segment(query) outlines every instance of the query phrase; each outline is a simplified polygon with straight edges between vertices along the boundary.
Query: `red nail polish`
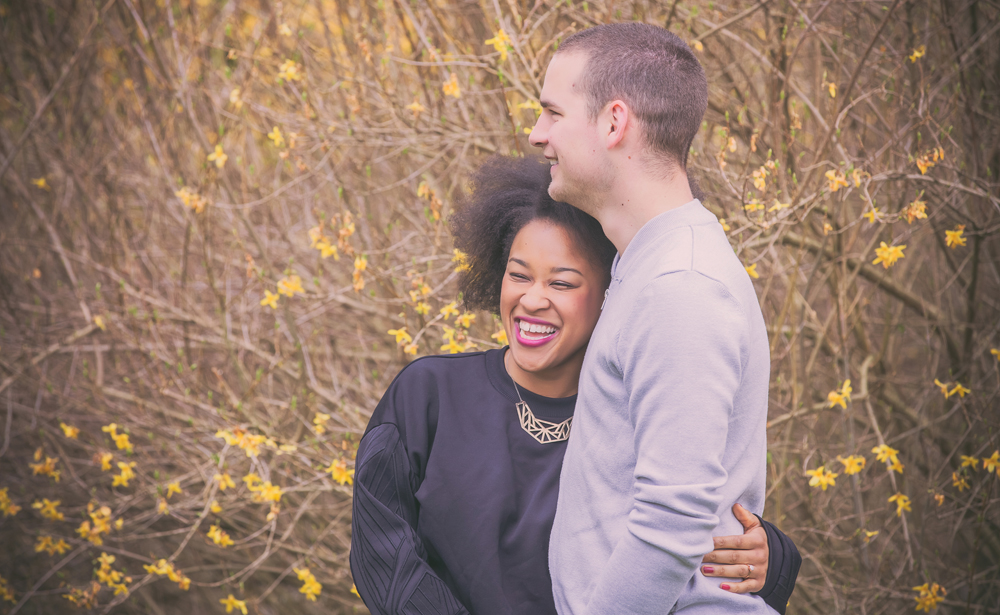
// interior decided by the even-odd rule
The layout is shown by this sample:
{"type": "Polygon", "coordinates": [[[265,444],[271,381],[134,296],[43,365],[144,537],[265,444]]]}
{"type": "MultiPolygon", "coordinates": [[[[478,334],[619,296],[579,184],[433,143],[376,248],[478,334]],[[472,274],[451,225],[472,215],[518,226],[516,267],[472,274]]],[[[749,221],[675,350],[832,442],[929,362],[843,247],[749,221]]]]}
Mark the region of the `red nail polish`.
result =
{"type": "Polygon", "coordinates": [[[714,572],[714,568],[711,566],[703,566],[703,571],[706,573],[712,573],[714,572]]]}
{"type": "Polygon", "coordinates": [[[725,583],[724,583],[720,585],[721,589],[729,591],[728,590],[730,589],[730,585],[725,583]]]}

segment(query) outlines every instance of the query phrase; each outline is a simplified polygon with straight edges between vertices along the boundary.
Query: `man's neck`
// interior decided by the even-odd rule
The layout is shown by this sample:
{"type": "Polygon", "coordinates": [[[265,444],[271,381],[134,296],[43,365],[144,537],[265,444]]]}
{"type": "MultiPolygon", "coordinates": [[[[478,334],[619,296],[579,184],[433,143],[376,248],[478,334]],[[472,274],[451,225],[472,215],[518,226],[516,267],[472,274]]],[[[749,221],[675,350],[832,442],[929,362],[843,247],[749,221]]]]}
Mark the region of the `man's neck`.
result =
{"type": "Polygon", "coordinates": [[[685,173],[677,171],[668,178],[632,177],[619,183],[595,214],[605,233],[616,247],[619,254],[623,255],[634,236],[650,220],[661,214],[684,205],[694,199],[685,173]]]}

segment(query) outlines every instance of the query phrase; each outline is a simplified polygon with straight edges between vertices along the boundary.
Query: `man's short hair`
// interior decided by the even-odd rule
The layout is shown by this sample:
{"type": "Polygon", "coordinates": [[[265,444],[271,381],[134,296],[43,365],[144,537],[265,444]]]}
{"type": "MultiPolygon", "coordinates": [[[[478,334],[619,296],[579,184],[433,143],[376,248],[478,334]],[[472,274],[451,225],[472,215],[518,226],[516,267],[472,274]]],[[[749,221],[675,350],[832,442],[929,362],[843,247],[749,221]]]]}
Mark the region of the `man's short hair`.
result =
{"type": "Polygon", "coordinates": [[[640,23],[615,23],[593,27],[573,34],[559,45],[557,53],[584,52],[588,57],[581,84],[588,99],[588,111],[592,122],[610,101],[622,99],[639,121],[647,146],[653,151],[686,170],[687,155],[707,107],[707,82],[703,68],[687,44],[677,36],[658,26],[640,23]]]}

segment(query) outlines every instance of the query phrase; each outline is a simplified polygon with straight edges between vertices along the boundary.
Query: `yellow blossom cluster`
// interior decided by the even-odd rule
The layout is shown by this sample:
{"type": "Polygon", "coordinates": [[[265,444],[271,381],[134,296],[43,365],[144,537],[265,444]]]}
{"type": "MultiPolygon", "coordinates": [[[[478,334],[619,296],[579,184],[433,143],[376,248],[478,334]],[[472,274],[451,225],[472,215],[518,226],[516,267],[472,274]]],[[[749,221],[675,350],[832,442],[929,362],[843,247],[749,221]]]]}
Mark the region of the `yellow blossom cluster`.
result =
{"type": "Polygon", "coordinates": [[[904,258],[903,250],[906,248],[906,245],[896,246],[889,246],[882,240],[880,247],[876,249],[877,258],[872,261],[872,265],[882,264],[886,269],[895,264],[899,259],[904,258]]]}
{"type": "Polygon", "coordinates": [[[129,435],[125,433],[118,434],[118,430],[119,426],[115,423],[110,424],[102,427],[102,431],[109,434],[116,446],[120,450],[125,450],[130,453],[133,452],[133,447],[129,439],[129,435]]]}
{"type": "Polygon", "coordinates": [[[927,219],[926,206],[926,202],[918,199],[917,199],[912,202],[904,209],[902,213],[906,218],[908,224],[910,224],[917,219],[927,219]]]}
{"type": "Polygon", "coordinates": [[[944,160],[945,153],[942,147],[937,147],[915,159],[915,163],[923,176],[926,173],[928,169],[936,165],[940,161],[944,160]]]}
{"type": "Polygon", "coordinates": [[[214,151],[207,155],[207,161],[213,162],[218,169],[222,169],[228,159],[228,155],[224,151],[222,144],[215,145],[214,151]]]}
{"type": "Polygon", "coordinates": [[[322,586],[308,568],[294,568],[295,573],[297,574],[298,580],[302,581],[303,585],[299,591],[304,594],[309,601],[316,601],[316,597],[322,592],[322,586]]]}
{"type": "Polygon", "coordinates": [[[224,548],[235,544],[233,540],[230,537],[228,533],[221,529],[218,524],[213,524],[210,528],[206,535],[217,545],[224,548]]]}
{"type": "Polygon", "coordinates": [[[911,63],[916,63],[917,59],[921,58],[925,55],[926,51],[926,45],[920,45],[919,47],[915,48],[909,57],[911,63]]]}
{"type": "Polygon", "coordinates": [[[807,470],[806,475],[810,477],[809,485],[815,487],[819,487],[824,491],[830,486],[835,486],[835,479],[838,475],[838,474],[825,469],[825,466],[820,466],[814,470],[807,470]]]}
{"type": "Polygon", "coordinates": [[[352,286],[355,292],[359,292],[365,288],[365,281],[362,274],[367,268],[367,256],[356,256],[354,263],[354,270],[352,276],[352,286]]]}
{"type": "Polygon", "coordinates": [[[86,591],[78,588],[71,588],[69,593],[63,594],[64,598],[76,606],[82,609],[93,609],[97,604],[97,595],[101,589],[100,584],[93,580],[90,586],[86,591]]]}
{"type": "Polygon", "coordinates": [[[132,582],[131,577],[124,576],[122,572],[112,569],[111,564],[115,562],[116,557],[103,552],[98,559],[100,566],[96,573],[99,582],[104,584],[114,590],[114,595],[123,594],[128,595],[128,589],[126,584],[132,582]]]}
{"type": "Polygon", "coordinates": [[[155,574],[161,576],[166,576],[173,582],[177,583],[180,589],[187,591],[190,587],[191,580],[179,571],[175,569],[173,565],[165,559],[159,559],[154,565],[144,565],[144,569],[150,574],[155,574]]]}
{"type": "MultiPolygon", "coordinates": [[[[273,439],[262,435],[252,433],[242,428],[236,428],[231,430],[227,430],[223,429],[216,432],[215,437],[223,439],[228,445],[237,447],[244,451],[248,458],[258,456],[262,445],[272,449],[277,449],[283,453],[287,447],[278,445],[273,439]]],[[[219,486],[223,490],[226,488],[219,486]]]]}
{"type": "Polygon", "coordinates": [[[202,213],[208,204],[208,200],[195,191],[185,186],[173,194],[180,199],[184,206],[198,213],[202,213]]]}
{"type": "Polygon", "coordinates": [[[851,455],[845,458],[838,455],[837,460],[844,465],[844,473],[848,475],[858,474],[866,465],[866,460],[863,456],[855,455],[851,455]]]}
{"type": "Polygon", "coordinates": [[[342,458],[332,462],[324,471],[330,473],[332,479],[341,485],[353,485],[353,479],[355,472],[354,468],[348,469],[346,460],[342,458]]]}
{"type": "Polygon", "coordinates": [[[113,476],[112,487],[118,486],[129,487],[129,480],[135,477],[134,467],[137,465],[136,462],[118,462],[117,465],[120,471],[118,475],[113,476]]]}
{"type": "Polygon", "coordinates": [[[36,501],[32,503],[32,508],[38,510],[41,515],[46,519],[53,521],[61,521],[65,520],[64,514],[57,510],[58,506],[61,504],[61,500],[49,500],[48,498],[44,498],[40,501],[36,501]]]}
{"type": "Polygon", "coordinates": [[[454,73],[450,73],[450,78],[442,85],[442,92],[447,96],[452,96],[455,98],[461,98],[461,90],[458,81],[457,75],[454,73]]]}
{"type": "Polygon", "coordinates": [[[895,502],[897,507],[896,512],[897,517],[901,517],[903,512],[912,512],[911,502],[909,497],[901,493],[897,493],[887,499],[891,503],[895,502]]]}
{"type": "Polygon", "coordinates": [[[499,331],[491,335],[492,340],[493,339],[497,341],[495,342],[501,346],[505,346],[509,344],[509,342],[506,331],[502,327],[499,331]]]}
{"type": "Polygon", "coordinates": [[[48,476],[52,478],[57,484],[60,480],[61,472],[55,468],[60,459],[46,456],[45,457],[43,447],[38,447],[34,454],[34,463],[29,464],[34,475],[39,475],[48,476]],[[43,455],[45,458],[44,463],[42,460],[43,455]]]}
{"type": "Polygon", "coordinates": [[[849,186],[846,176],[842,171],[836,170],[829,170],[824,174],[828,181],[828,186],[831,193],[836,193],[840,188],[849,186]]]}
{"type": "Polygon", "coordinates": [[[15,595],[14,595],[13,591],[9,588],[7,580],[0,575],[0,599],[2,599],[12,603],[16,603],[15,595]]]}
{"type": "Polygon", "coordinates": [[[967,239],[963,237],[965,226],[960,224],[956,226],[954,230],[945,230],[947,248],[948,247],[953,249],[960,246],[965,246],[967,239]]]}
{"type": "Polygon", "coordinates": [[[468,261],[468,255],[464,252],[456,248],[453,251],[452,262],[458,263],[454,271],[459,273],[471,270],[468,261]]]}
{"type": "Polygon", "coordinates": [[[965,395],[971,393],[971,389],[963,386],[960,382],[948,383],[944,383],[937,379],[935,379],[934,384],[939,388],[946,399],[956,394],[963,399],[965,395]],[[951,387],[953,383],[955,387],[951,387]]]}
{"type": "Polygon", "coordinates": [[[330,420],[331,416],[327,413],[317,412],[314,417],[313,421],[315,430],[317,434],[321,434],[325,433],[326,429],[325,424],[330,420]]]}
{"type": "Polygon", "coordinates": [[[905,466],[899,462],[898,455],[899,451],[887,445],[883,444],[873,448],[871,452],[876,454],[877,461],[886,463],[890,472],[897,472],[901,474],[905,466]]]}
{"type": "Polygon", "coordinates": [[[255,494],[253,500],[259,502],[271,501],[276,503],[280,502],[282,491],[280,487],[272,484],[270,481],[264,481],[255,473],[250,473],[242,478],[249,491],[255,494]]]}
{"type": "Polygon", "coordinates": [[[224,491],[228,488],[235,488],[235,484],[232,479],[229,473],[216,473],[212,479],[218,482],[219,491],[224,491]]]}
{"type": "Polygon", "coordinates": [[[760,275],[757,270],[758,263],[754,263],[745,266],[745,270],[750,277],[754,279],[759,279],[760,275]]]}
{"type": "Polygon", "coordinates": [[[417,197],[427,200],[425,208],[425,215],[430,221],[437,222],[441,220],[441,212],[443,205],[442,201],[438,197],[435,190],[432,189],[427,181],[423,179],[418,186],[417,191],[417,197]]]}
{"type": "Polygon", "coordinates": [[[63,422],[60,422],[60,428],[63,432],[65,436],[70,439],[78,439],[79,434],[80,432],[79,428],[73,427],[63,422]]]}
{"type": "Polygon", "coordinates": [[[407,332],[407,328],[405,326],[398,329],[391,329],[387,331],[388,334],[394,336],[397,346],[402,346],[405,354],[416,355],[418,349],[417,345],[413,343],[413,337],[407,332]]]}
{"type": "Polygon", "coordinates": [[[70,549],[70,545],[63,539],[59,537],[58,541],[54,540],[52,536],[46,535],[38,535],[34,551],[39,553],[43,551],[47,552],[50,556],[57,554],[61,555],[70,549]]]}
{"type": "Polygon", "coordinates": [[[511,46],[511,41],[505,31],[501,28],[495,35],[493,38],[485,40],[484,44],[493,46],[496,51],[499,52],[501,61],[506,61],[508,57],[508,51],[511,46]]]}
{"type": "Polygon", "coordinates": [[[831,391],[828,395],[829,407],[832,408],[839,404],[844,409],[846,409],[846,402],[850,401],[850,395],[852,391],[851,383],[850,379],[846,379],[843,384],[840,390],[831,391]]]}
{"type": "MultiPolygon", "coordinates": [[[[90,521],[83,521],[76,531],[80,536],[95,545],[100,546],[104,543],[100,535],[109,533],[111,529],[111,509],[107,506],[97,507],[94,502],[89,502],[87,508],[90,521]]],[[[116,529],[121,527],[121,518],[115,524],[116,529]]]]}
{"type": "Polygon", "coordinates": [[[115,459],[113,454],[109,452],[106,452],[95,455],[95,460],[100,463],[101,471],[104,472],[110,471],[112,468],[111,462],[115,459]]]}
{"type": "Polygon", "coordinates": [[[947,594],[947,591],[937,583],[924,583],[924,585],[913,587],[913,590],[919,592],[918,596],[914,598],[917,603],[915,610],[920,611],[929,612],[933,609],[937,608],[938,603],[942,602],[947,594]]]}
{"type": "Polygon", "coordinates": [[[300,64],[290,59],[286,59],[279,68],[278,79],[289,82],[294,81],[302,81],[304,74],[300,64]]]}
{"type": "MultiPolygon", "coordinates": [[[[460,344],[459,341],[465,340],[465,335],[462,331],[446,326],[445,325],[442,337],[446,343],[440,347],[440,350],[446,351],[450,354],[454,354],[467,351],[477,346],[474,342],[467,340],[460,344]]],[[[449,306],[454,306],[454,302],[452,302],[449,306]]]]}
{"type": "MultiPolygon", "coordinates": [[[[321,219],[319,224],[309,229],[310,247],[320,251],[321,258],[325,259],[331,257],[338,261],[340,257],[338,250],[348,255],[353,255],[353,248],[347,240],[355,233],[355,227],[352,215],[348,212],[344,212],[342,221],[337,232],[336,245],[323,231],[324,223],[321,219]]],[[[337,226],[340,216],[335,216],[330,227],[337,226]]]]}
{"type": "Polygon", "coordinates": [[[8,494],[8,487],[0,488],[0,513],[2,513],[4,517],[15,516],[21,509],[21,507],[13,503],[8,494]]]}
{"type": "Polygon", "coordinates": [[[236,599],[231,593],[226,599],[220,599],[219,602],[226,607],[226,613],[231,613],[234,609],[238,609],[243,615],[247,615],[248,612],[245,601],[236,599]]]}

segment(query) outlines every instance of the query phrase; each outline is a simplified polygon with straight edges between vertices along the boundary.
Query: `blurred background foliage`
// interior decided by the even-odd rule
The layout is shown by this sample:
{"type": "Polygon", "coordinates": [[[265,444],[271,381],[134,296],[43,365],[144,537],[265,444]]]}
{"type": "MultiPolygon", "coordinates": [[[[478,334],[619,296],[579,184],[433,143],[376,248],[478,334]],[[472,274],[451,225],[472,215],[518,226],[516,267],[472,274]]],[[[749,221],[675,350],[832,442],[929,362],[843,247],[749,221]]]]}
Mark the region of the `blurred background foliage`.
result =
{"type": "Polygon", "coordinates": [[[788,613],[893,613],[920,609],[995,614],[1000,600],[998,477],[1000,362],[1000,5],[972,0],[579,1],[575,0],[1,0],[0,5],[0,586],[0,612],[49,613],[79,608],[100,613],[365,612],[352,587],[348,563],[353,455],[372,408],[398,369],[414,356],[495,347],[504,339],[490,314],[464,312],[455,284],[462,258],[453,251],[446,223],[473,170],[487,154],[533,155],[527,140],[547,62],[562,37],[594,24],[635,19],[665,26],[691,44],[709,73],[710,107],[692,152],[691,169],[757,286],[772,340],[768,516],[794,538],[806,559],[788,613]]]}

